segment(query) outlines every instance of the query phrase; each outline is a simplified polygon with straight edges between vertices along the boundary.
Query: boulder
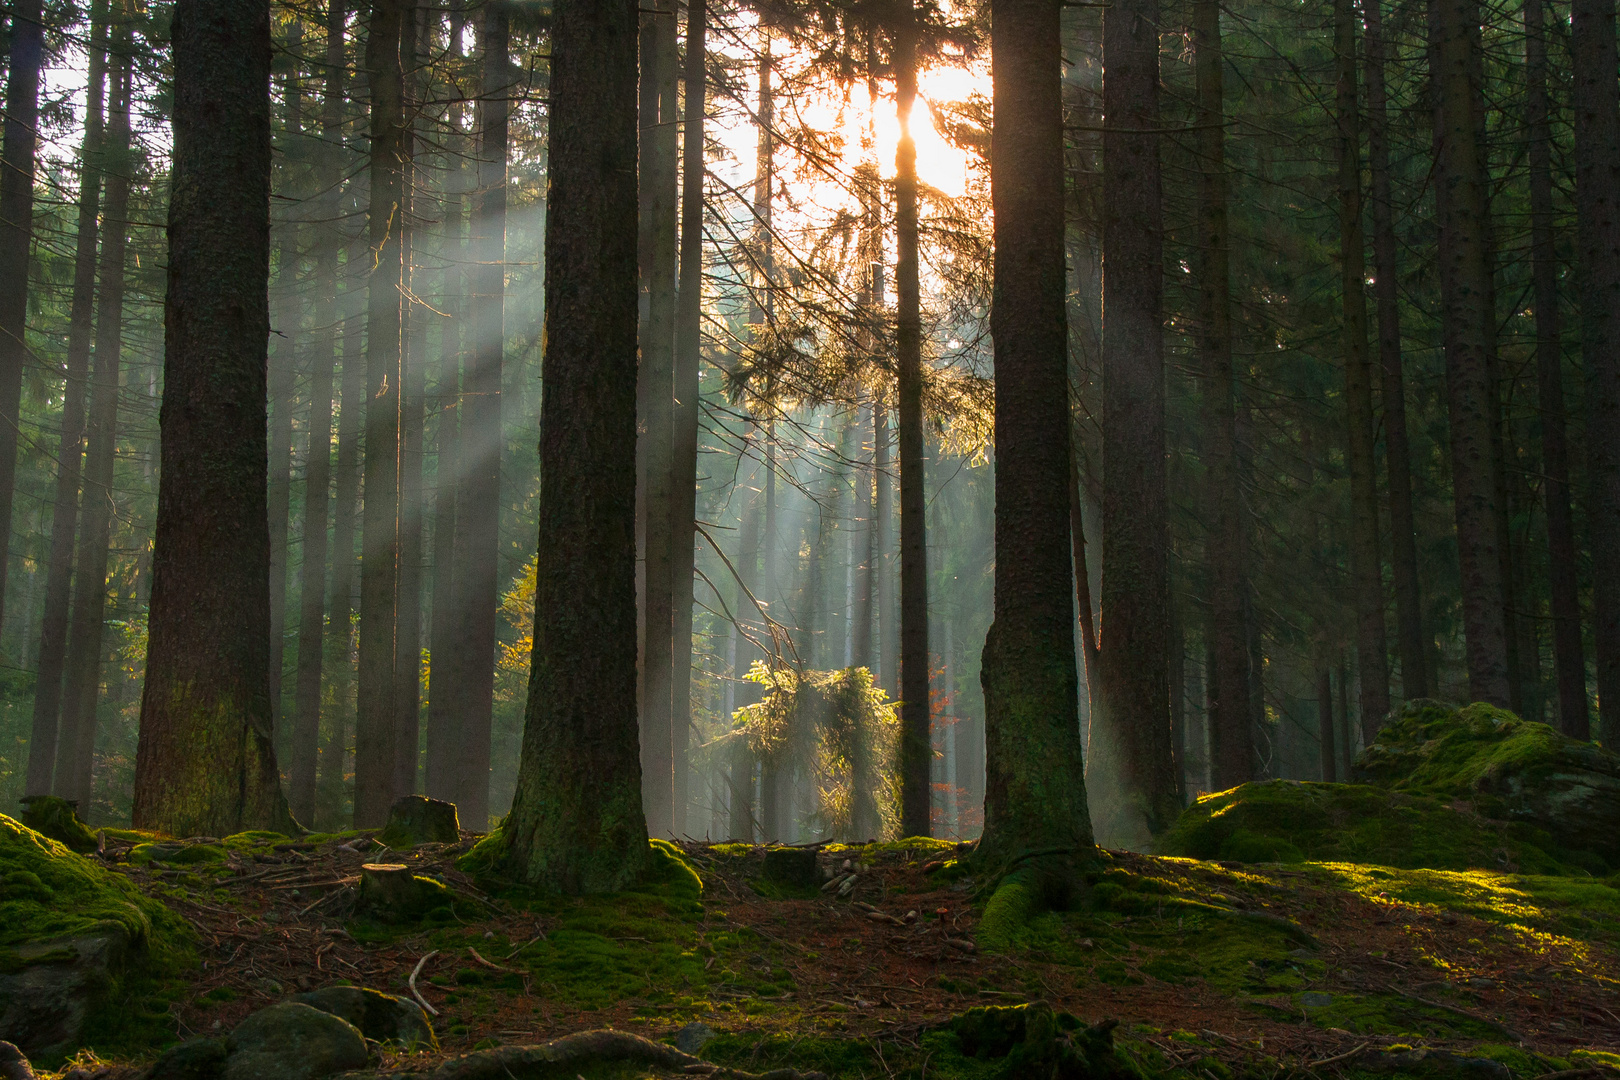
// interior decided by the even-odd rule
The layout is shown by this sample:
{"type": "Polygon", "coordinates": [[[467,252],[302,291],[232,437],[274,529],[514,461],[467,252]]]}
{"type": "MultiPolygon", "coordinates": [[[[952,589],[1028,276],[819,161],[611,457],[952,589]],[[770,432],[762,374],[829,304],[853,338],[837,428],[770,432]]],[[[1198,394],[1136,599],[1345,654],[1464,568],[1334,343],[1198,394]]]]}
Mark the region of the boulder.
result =
{"type": "Polygon", "coordinates": [[[416,1002],[360,987],[338,985],[294,996],[291,1000],[339,1017],[356,1027],[368,1039],[383,1043],[396,1043],[409,1050],[418,1048],[437,1049],[438,1043],[427,1017],[416,1002]]]}
{"type": "Polygon", "coordinates": [[[53,1057],[73,1051],[91,1012],[108,999],[124,966],[130,943],[124,929],[113,923],[100,933],[21,944],[0,954],[0,961],[9,969],[0,975],[0,1035],[36,1056],[53,1057]]]}
{"type": "Polygon", "coordinates": [[[8,1042],[0,1042],[0,1080],[35,1080],[35,1074],[30,1062],[16,1046],[8,1042]]]}
{"type": "Polygon", "coordinates": [[[227,1054],[221,1075],[224,1080],[316,1080],[338,1072],[365,1067],[368,1058],[364,1036],[354,1025],[335,1015],[298,1002],[283,1002],[250,1015],[225,1039],[227,1054]]]}
{"type": "Polygon", "coordinates": [[[228,1053],[226,1040],[222,1038],[199,1038],[183,1042],[166,1050],[143,1076],[141,1080],[215,1080],[223,1074],[228,1053]]]}
{"type": "Polygon", "coordinates": [[[425,843],[439,843],[454,844],[461,839],[456,807],[454,803],[413,795],[399,798],[391,807],[388,822],[377,838],[391,848],[404,849],[425,843]]]}
{"type": "Polygon", "coordinates": [[[99,846],[97,837],[77,815],[77,803],[56,796],[27,796],[20,801],[26,807],[20,822],[28,827],[63,844],[71,850],[81,853],[95,852],[99,846]]]}
{"type": "Polygon", "coordinates": [[[1089,1027],[1069,1013],[1058,1012],[1042,1000],[1024,1006],[975,1008],[951,1020],[946,1026],[955,1035],[962,1056],[995,1063],[990,1074],[998,1080],[1038,1076],[1061,1080],[1129,1080],[1138,1076],[1137,1071],[1114,1052],[1113,1031],[1118,1021],[1108,1021],[1089,1027]]]}

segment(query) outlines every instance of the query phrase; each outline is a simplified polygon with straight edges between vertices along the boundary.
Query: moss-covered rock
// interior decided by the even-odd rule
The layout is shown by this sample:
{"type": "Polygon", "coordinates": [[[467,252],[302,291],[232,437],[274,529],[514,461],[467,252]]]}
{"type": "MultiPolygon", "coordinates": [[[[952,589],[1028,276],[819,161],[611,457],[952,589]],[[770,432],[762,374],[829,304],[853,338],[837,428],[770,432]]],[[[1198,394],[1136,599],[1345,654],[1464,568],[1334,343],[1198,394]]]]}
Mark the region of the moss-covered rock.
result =
{"type": "Polygon", "coordinates": [[[1136,1077],[1136,1072],[1115,1054],[1113,1043],[1114,1020],[1089,1027],[1068,1013],[1055,1012],[1046,1002],[1035,1002],[1024,1006],[975,1008],[953,1019],[947,1027],[955,1035],[961,1056],[999,1064],[995,1077],[1039,1077],[1054,1080],[1111,1080],[1136,1077]]]}
{"type": "Polygon", "coordinates": [[[1603,873],[1620,864],[1620,756],[1481,703],[1459,710],[1429,700],[1410,703],[1356,762],[1361,783],[1331,784],[1282,780],[1252,783],[1198,799],[1158,843],[1161,854],[1245,862],[1340,861],[1408,868],[1509,870],[1529,874],[1603,873]]]}
{"type": "Polygon", "coordinates": [[[366,988],[338,985],[295,996],[292,1000],[341,1018],[360,1030],[365,1037],[381,1043],[396,1043],[408,1049],[438,1049],[438,1042],[427,1018],[418,1003],[366,988]]]}

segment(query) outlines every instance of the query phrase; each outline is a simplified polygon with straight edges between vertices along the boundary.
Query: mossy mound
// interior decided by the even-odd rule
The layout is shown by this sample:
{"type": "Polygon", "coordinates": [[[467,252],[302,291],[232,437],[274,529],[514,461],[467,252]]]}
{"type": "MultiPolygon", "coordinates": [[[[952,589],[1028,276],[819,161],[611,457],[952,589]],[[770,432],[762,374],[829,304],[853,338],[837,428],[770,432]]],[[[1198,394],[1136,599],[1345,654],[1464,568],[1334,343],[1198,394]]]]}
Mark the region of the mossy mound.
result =
{"type": "Polygon", "coordinates": [[[1244,862],[1342,862],[1450,870],[1489,869],[1534,874],[1607,873],[1620,863],[1620,756],[1480,703],[1460,710],[1430,701],[1416,701],[1385,729],[1356,762],[1364,783],[1332,784],[1281,780],[1251,783],[1199,799],[1158,842],[1160,854],[1244,862]]]}
{"type": "Polygon", "coordinates": [[[99,846],[96,836],[78,816],[75,803],[58,797],[45,795],[24,797],[21,801],[25,807],[22,824],[65,845],[71,850],[81,853],[95,852],[99,846]]]}

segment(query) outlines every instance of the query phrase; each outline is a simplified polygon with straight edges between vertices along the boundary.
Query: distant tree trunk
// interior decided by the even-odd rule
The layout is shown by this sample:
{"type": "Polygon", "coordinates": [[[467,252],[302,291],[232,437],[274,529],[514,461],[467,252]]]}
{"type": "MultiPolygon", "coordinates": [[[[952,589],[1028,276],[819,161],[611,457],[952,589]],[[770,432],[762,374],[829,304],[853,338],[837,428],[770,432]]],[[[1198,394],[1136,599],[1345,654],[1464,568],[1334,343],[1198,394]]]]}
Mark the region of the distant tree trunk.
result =
{"type": "Polygon", "coordinates": [[[672,703],[673,622],[672,495],[674,322],[675,318],[678,131],[674,100],[677,69],[675,11],[671,9],[642,11],[640,41],[640,85],[639,258],[642,295],[638,387],[642,417],[638,449],[645,558],[644,614],[640,724],[645,804],[651,833],[671,836],[674,785],[672,703]]]}
{"type": "Polygon", "coordinates": [[[483,56],[483,90],[476,107],[480,142],[478,154],[478,192],[471,218],[471,244],[474,254],[467,310],[473,339],[464,371],[461,426],[461,463],[464,479],[457,505],[456,566],[463,572],[461,594],[464,689],[460,794],[461,819],[468,828],[481,832],[489,828],[489,778],[499,584],[500,459],[503,444],[501,400],[504,342],[508,127],[513,80],[509,57],[509,9],[498,3],[485,9],[479,35],[483,56]]]}
{"type": "Polygon", "coordinates": [[[227,835],[253,827],[287,832],[294,827],[279,785],[270,723],[266,401],[270,172],[270,20],[267,0],[177,0],[173,13],[174,99],[163,406],[160,416],[160,471],[147,654],[133,800],[134,826],[180,836],[227,835]]]}
{"type": "Polygon", "coordinates": [[[1330,783],[1337,782],[1335,728],[1333,708],[1333,698],[1330,669],[1324,665],[1317,671],[1317,693],[1318,735],[1320,758],[1321,780],[1330,783]]]}
{"type": "Polygon", "coordinates": [[[1477,0],[1430,0],[1431,76],[1436,90],[1435,171],[1439,222],[1439,266],[1456,527],[1461,573],[1461,594],[1470,697],[1503,707],[1509,706],[1509,675],[1496,460],[1496,393],[1491,364],[1495,327],[1485,222],[1488,211],[1479,124],[1481,88],[1477,82],[1480,23],[1477,0]]]}
{"type": "Polygon", "coordinates": [[[411,140],[405,113],[402,55],[406,10],[415,0],[373,0],[367,51],[371,112],[370,198],[369,219],[370,249],[367,328],[367,388],[355,778],[354,825],[358,828],[381,827],[392,801],[397,681],[396,669],[400,506],[400,421],[405,279],[404,190],[411,140]]]}
{"type": "MultiPolygon", "coordinates": [[[[762,508],[756,499],[746,503],[742,511],[736,572],[738,577],[732,610],[738,625],[733,631],[736,644],[733,671],[735,679],[745,674],[757,652],[740,631],[755,626],[749,615],[753,606],[748,597],[749,588],[757,591],[762,508]]],[[[735,738],[728,756],[729,810],[728,833],[731,840],[753,843],[756,823],[754,792],[755,760],[743,738],[735,738]]],[[[745,683],[738,686],[743,694],[752,697],[748,692],[758,688],[745,683]]],[[[729,714],[726,719],[729,726],[732,718],[729,714]]]]}
{"type": "MultiPolygon", "coordinates": [[[[269,476],[267,495],[270,536],[270,675],[272,718],[279,748],[291,747],[283,721],[282,680],[284,662],[292,456],[292,416],[302,339],[302,303],[298,282],[301,265],[300,241],[302,229],[296,219],[283,222],[278,231],[272,334],[276,338],[268,373],[270,418],[269,431],[269,476]]],[[[296,190],[278,192],[283,199],[297,199],[296,189],[301,186],[303,96],[296,62],[284,82],[282,167],[283,187],[296,190]]],[[[289,27],[287,49],[296,58],[302,47],[302,24],[295,19],[289,27]]]]}
{"type": "MultiPolygon", "coordinates": [[[[874,564],[879,650],[879,684],[894,701],[900,697],[898,677],[899,650],[896,603],[890,539],[893,516],[893,487],[890,410],[886,401],[874,402],[874,474],[876,489],[874,504],[874,543],[876,550],[874,564]]],[[[882,304],[881,291],[875,291],[873,304],[882,304]]],[[[881,285],[881,266],[874,271],[881,285]]]]}
{"type": "MultiPolygon", "coordinates": [[[[443,264],[440,306],[446,317],[442,322],[440,358],[435,387],[438,406],[433,534],[434,538],[430,638],[431,656],[425,770],[426,793],[431,798],[454,802],[459,794],[461,749],[459,723],[466,680],[466,650],[458,640],[462,617],[459,610],[461,583],[455,562],[455,539],[459,488],[461,483],[460,370],[462,359],[463,294],[468,278],[460,268],[468,256],[465,238],[466,173],[461,159],[467,148],[461,105],[453,103],[447,107],[445,145],[447,160],[444,188],[443,264]]],[[[466,17],[459,2],[452,8],[447,58],[452,64],[460,60],[466,17]]]]}
{"type": "Polygon", "coordinates": [[[1354,775],[1354,761],[1357,754],[1355,730],[1350,716],[1348,691],[1349,683],[1348,667],[1342,651],[1339,656],[1336,684],[1338,734],[1347,778],[1354,775]]]}
{"type": "Polygon", "coordinates": [[[22,376],[29,359],[26,335],[40,80],[43,54],[42,0],[14,0],[11,6],[9,66],[5,101],[3,141],[0,145],[0,623],[3,625],[15,483],[22,376]]]}
{"type": "Polygon", "coordinates": [[[1379,510],[1376,479],[1376,437],[1367,336],[1365,244],[1362,226],[1362,206],[1359,105],[1357,87],[1355,0],[1335,0],[1336,107],[1338,134],[1338,188],[1342,314],[1352,512],[1350,542],[1362,715],[1370,739],[1382,725],[1390,709],[1382,566],[1378,532],[1379,510]]]}
{"type": "MultiPolygon", "coordinates": [[[[336,297],[338,240],[333,237],[321,241],[316,251],[315,280],[320,283],[313,320],[316,330],[311,358],[311,408],[306,473],[303,569],[300,590],[300,624],[295,689],[295,717],[289,761],[289,804],[297,821],[314,828],[316,814],[322,680],[325,643],[326,585],[334,373],[338,316],[336,297]]],[[[340,155],[343,103],[345,0],[329,0],[327,13],[321,185],[325,213],[330,221],[340,216],[343,163],[340,155]]]]}
{"type": "Polygon", "coordinates": [[[1080,628],[1082,658],[1088,692],[1097,685],[1097,668],[1100,659],[1090,583],[1090,569],[1084,532],[1082,480],[1078,460],[1074,452],[1076,436],[1071,426],[1070,433],[1071,445],[1069,495],[1069,527],[1072,569],[1075,588],[1075,600],[1080,628]]]}
{"type": "Polygon", "coordinates": [[[1384,72],[1386,46],[1382,29],[1381,0],[1363,0],[1365,23],[1365,62],[1368,126],[1368,164],[1370,169],[1377,327],[1392,539],[1392,568],[1396,596],[1403,697],[1411,699],[1433,692],[1422,621],[1422,596],[1418,572],[1412,489],[1412,467],[1406,418],[1398,284],[1398,246],[1395,232],[1387,124],[1387,99],[1384,72]]]}
{"type": "Polygon", "coordinates": [[[86,107],[80,157],[80,178],[74,268],[55,500],[51,526],[50,553],[37,666],[25,794],[40,795],[51,793],[59,730],[74,554],[78,518],[87,386],[94,317],[98,227],[101,191],[108,0],[95,0],[92,5],[86,107]]]}
{"type": "Polygon", "coordinates": [[[1551,160],[1552,142],[1547,84],[1547,43],[1543,0],[1524,0],[1527,95],[1525,123],[1528,147],[1532,263],[1537,339],[1536,355],[1548,546],[1548,572],[1559,724],[1565,735],[1584,741],[1591,738],[1577,580],[1577,553],[1572,517],[1565,409],[1563,394],[1562,331],[1557,282],[1559,268],[1555,242],[1551,160]]]}
{"type": "Polygon", "coordinates": [[[636,699],[635,521],[636,329],[636,6],[633,0],[558,0],[553,15],[550,132],[550,191],[546,251],[546,326],[540,454],[539,547],[535,599],[534,653],[521,763],[514,802],[505,826],[511,870],[523,882],[569,893],[616,891],[639,877],[649,863],[638,754],[636,699]]]}
{"type": "Polygon", "coordinates": [[[1103,339],[1103,557],[1100,677],[1103,707],[1094,717],[1088,766],[1101,783],[1089,783],[1092,797],[1103,801],[1103,841],[1139,845],[1171,822],[1177,813],[1168,706],[1168,518],[1165,465],[1165,409],[1162,328],[1162,209],[1158,135],[1158,0],[1121,0],[1104,12],[1104,108],[1108,129],[1103,136],[1105,218],[1103,228],[1104,318],[1103,339]]]}
{"type": "Polygon", "coordinates": [[[1620,738],[1620,544],[1620,443],[1620,321],[1620,106],[1616,84],[1617,55],[1614,0],[1572,0],[1576,203],[1581,293],[1583,361],[1587,380],[1587,464],[1590,487],[1587,515],[1593,570],[1595,659],[1602,742],[1612,745],[1620,738]]]}
{"type": "Polygon", "coordinates": [[[916,23],[914,0],[901,0],[894,32],[894,65],[900,134],[896,160],[896,273],[897,317],[896,360],[898,389],[900,481],[900,633],[901,725],[899,761],[902,836],[930,836],[930,776],[931,748],[924,456],[916,150],[912,129],[912,113],[917,92],[916,23]]]}
{"type": "Polygon", "coordinates": [[[1070,865],[1093,847],[1079,737],[1070,533],[1070,476],[1062,116],[1060,93],[1060,3],[1056,0],[994,0],[991,10],[994,104],[998,119],[991,154],[995,240],[994,293],[991,314],[997,376],[995,392],[995,612],[984,650],[982,674],[986,713],[985,830],[977,851],[990,868],[1038,850],[1063,850],[1070,865]]]}
{"type": "Polygon", "coordinates": [[[1215,665],[1209,681],[1214,781],[1219,790],[1234,787],[1254,778],[1255,760],[1249,722],[1250,688],[1246,522],[1247,510],[1239,479],[1236,425],[1236,384],[1233,367],[1229,272],[1230,246],[1227,218],[1227,181],[1224,160],[1223,55],[1219,0],[1197,0],[1193,7],[1199,132],[1199,350],[1205,375],[1203,439],[1209,511],[1205,544],[1210,573],[1209,634],[1215,665]]]}
{"type": "Polygon", "coordinates": [[[701,325],[703,269],[703,207],[705,172],[705,114],[707,95],[706,0],[688,0],[684,65],[684,106],[679,288],[675,318],[674,389],[674,453],[671,506],[674,606],[672,704],[674,790],[672,835],[685,835],[690,773],[687,758],[691,729],[691,690],[696,528],[695,524],[700,404],[701,325]]]}
{"type": "Polygon", "coordinates": [[[77,569],[64,671],[61,735],[56,761],[54,790],[89,810],[103,651],[109,548],[114,507],[114,474],[128,228],[131,161],[129,32],[118,33],[110,83],[105,221],[99,274],[101,285],[98,307],[84,473],[84,507],[76,559],[77,569]]]}

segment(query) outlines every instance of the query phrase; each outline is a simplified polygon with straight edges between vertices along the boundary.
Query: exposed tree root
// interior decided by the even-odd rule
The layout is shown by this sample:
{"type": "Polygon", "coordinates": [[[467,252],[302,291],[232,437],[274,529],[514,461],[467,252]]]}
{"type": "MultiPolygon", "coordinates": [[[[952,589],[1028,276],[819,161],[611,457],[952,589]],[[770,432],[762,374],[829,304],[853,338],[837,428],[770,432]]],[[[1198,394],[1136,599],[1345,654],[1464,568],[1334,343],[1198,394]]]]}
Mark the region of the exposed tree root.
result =
{"type": "Polygon", "coordinates": [[[449,1059],[430,1072],[370,1073],[345,1074],[351,1080],[366,1078],[397,1080],[536,1080],[597,1063],[628,1062],[669,1069],[686,1075],[707,1077],[716,1080],[827,1080],[824,1073],[783,1069],[757,1074],[722,1067],[635,1034],[611,1030],[594,1030],[571,1035],[543,1045],[506,1047],[470,1053],[449,1059]]]}

